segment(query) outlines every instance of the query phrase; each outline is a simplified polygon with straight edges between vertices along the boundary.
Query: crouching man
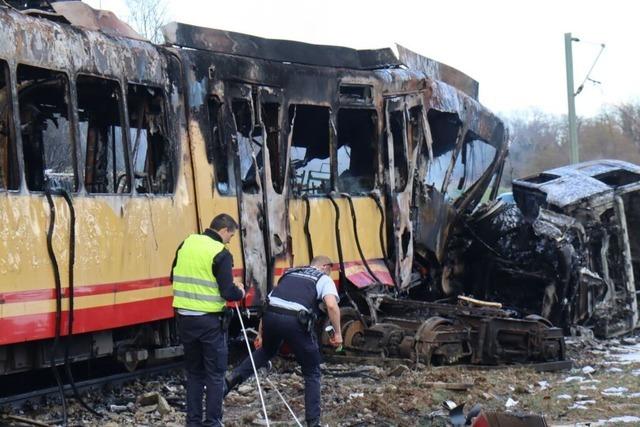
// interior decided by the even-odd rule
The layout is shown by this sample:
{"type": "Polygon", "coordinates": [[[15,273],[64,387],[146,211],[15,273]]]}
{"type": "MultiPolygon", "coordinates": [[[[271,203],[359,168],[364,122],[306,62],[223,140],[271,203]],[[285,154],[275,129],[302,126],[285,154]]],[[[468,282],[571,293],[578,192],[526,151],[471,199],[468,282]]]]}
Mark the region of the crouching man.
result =
{"type": "MultiPolygon", "coordinates": [[[[331,269],[331,260],[325,256],[316,256],[308,267],[294,268],[287,270],[269,296],[267,305],[260,326],[256,345],[257,349],[252,354],[257,368],[263,367],[277,352],[282,343],[286,341],[294,353],[297,361],[301,367],[305,383],[305,417],[308,426],[319,426],[321,413],[320,380],[321,375],[320,368],[321,358],[315,332],[314,324],[317,317],[318,301],[324,301],[330,321],[336,331],[329,343],[337,347],[342,344],[340,324],[339,298],[334,282],[329,276],[331,269]]],[[[226,383],[226,393],[254,374],[250,358],[246,358],[232,373],[226,383]]]]}

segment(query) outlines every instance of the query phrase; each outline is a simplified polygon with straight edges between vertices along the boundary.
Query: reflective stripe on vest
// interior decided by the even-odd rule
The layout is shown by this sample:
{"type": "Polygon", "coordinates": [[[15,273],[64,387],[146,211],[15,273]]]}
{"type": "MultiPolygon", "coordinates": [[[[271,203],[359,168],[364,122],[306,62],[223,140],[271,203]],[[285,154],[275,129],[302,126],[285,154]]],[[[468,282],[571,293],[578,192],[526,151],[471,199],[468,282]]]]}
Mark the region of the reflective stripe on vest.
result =
{"type": "Polygon", "coordinates": [[[186,238],[178,253],[176,264],[173,270],[173,307],[194,311],[207,312],[222,312],[227,302],[220,295],[217,281],[212,272],[213,258],[225,249],[224,244],[205,235],[195,234],[186,238]]]}

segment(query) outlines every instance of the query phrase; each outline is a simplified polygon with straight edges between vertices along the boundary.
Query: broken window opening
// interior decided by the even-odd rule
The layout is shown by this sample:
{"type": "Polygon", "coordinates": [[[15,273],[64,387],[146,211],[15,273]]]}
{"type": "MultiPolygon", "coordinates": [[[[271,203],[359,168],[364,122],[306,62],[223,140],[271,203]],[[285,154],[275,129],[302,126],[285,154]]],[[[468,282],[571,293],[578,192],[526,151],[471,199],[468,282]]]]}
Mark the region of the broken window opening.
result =
{"type": "Polygon", "coordinates": [[[8,67],[5,61],[0,60],[0,190],[19,190],[20,179],[17,158],[17,153],[13,123],[13,115],[11,105],[10,77],[8,67]]]}
{"type": "Polygon", "coordinates": [[[405,135],[405,117],[403,111],[392,111],[389,115],[389,124],[393,140],[394,163],[395,175],[395,191],[399,193],[405,189],[408,181],[408,162],[405,135]]]}
{"type": "MultiPolygon", "coordinates": [[[[408,143],[409,153],[413,153],[413,150],[421,145],[425,140],[425,130],[423,127],[422,113],[423,114],[422,106],[418,105],[413,107],[409,109],[409,139],[408,143]]],[[[427,156],[428,156],[428,151],[424,151],[427,156]]]]}
{"type": "Polygon", "coordinates": [[[438,190],[444,191],[444,181],[448,167],[451,163],[455,151],[458,134],[461,122],[456,114],[437,111],[432,109],[428,111],[427,118],[431,130],[432,142],[433,160],[429,166],[425,184],[432,186],[438,190]]]}
{"type": "Polygon", "coordinates": [[[137,193],[169,194],[173,192],[174,184],[175,151],[167,136],[164,96],[159,88],[129,83],[127,97],[130,132],[129,130],[134,172],[135,186],[137,193]]]}
{"type": "Polygon", "coordinates": [[[44,191],[45,187],[52,188],[61,188],[71,192],[77,191],[78,186],[73,145],[71,135],[71,127],[69,119],[69,86],[66,74],[45,69],[20,64],[17,69],[18,99],[26,181],[29,191],[44,191]]]}
{"type": "Polygon", "coordinates": [[[208,102],[208,108],[209,126],[210,132],[206,141],[207,160],[213,165],[215,172],[215,184],[219,193],[225,195],[235,195],[235,168],[234,153],[227,140],[222,133],[222,104],[217,97],[211,97],[208,102]]]}
{"type": "Polygon", "coordinates": [[[261,188],[259,182],[262,170],[262,131],[258,126],[254,127],[252,110],[250,102],[245,99],[234,99],[232,102],[232,110],[236,126],[236,136],[237,140],[240,169],[240,175],[242,187],[242,191],[249,194],[257,194],[261,188]]]}
{"type": "Polygon", "coordinates": [[[459,197],[463,194],[480,179],[490,166],[497,153],[495,147],[479,139],[467,139],[456,159],[450,180],[447,186],[446,194],[448,198],[455,199],[459,197]]]}
{"type": "Polygon", "coordinates": [[[282,193],[284,182],[284,152],[280,147],[280,104],[276,103],[262,103],[262,108],[261,115],[267,139],[267,147],[269,151],[270,164],[272,184],[274,189],[278,194],[282,193]]]}
{"type": "Polygon", "coordinates": [[[377,115],[375,110],[355,109],[341,109],[338,113],[338,143],[337,158],[338,190],[353,194],[361,194],[371,191],[375,186],[375,180],[377,165],[377,134],[376,129],[377,115]]]}
{"type": "Polygon", "coordinates": [[[85,187],[88,193],[121,193],[130,192],[129,174],[127,164],[124,130],[121,123],[122,111],[120,86],[117,81],[110,80],[88,76],[79,76],[76,83],[77,93],[81,151],[86,155],[85,168],[85,187]]]}
{"type": "Polygon", "coordinates": [[[293,195],[298,197],[306,194],[310,196],[326,194],[331,191],[331,180],[329,127],[330,109],[326,107],[307,105],[292,105],[289,109],[289,123],[293,123],[293,133],[290,153],[291,165],[290,187],[293,195]]]}
{"type": "Polygon", "coordinates": [[[465,145],[466,153],[466,162],[465,166],[467,170],[466,174],[467,176],[464,188],[465,191],[474,185],[484,174],[489,169],[497,154],[496,148],[485,141],[478,139],[469,140],[465,145]]]}
{"type": "Polygon", "coordinates": [[[344,104],[371,104],[372,100],[372,86],[368,85],[351,85],[345,84],[339,86],[339,92],[340,102],[344,104]]]}
{"type": "Polygon", "coordinates": [[[540,184],[548,182],[556,179],[560,177],[561,176],[553,174],[547,173],[540,173],[540,174],[533,176],[525,178],[522,180],[524,181],[536,184],[540,184]]]}
{"type": "Polygon", "coordinates": [[[640,182],[640,174],[635,173],[624,169],[619,169],[595,175],[592,177],[612,187],[617,187],[627,185],[633,183],[640,182]]]}

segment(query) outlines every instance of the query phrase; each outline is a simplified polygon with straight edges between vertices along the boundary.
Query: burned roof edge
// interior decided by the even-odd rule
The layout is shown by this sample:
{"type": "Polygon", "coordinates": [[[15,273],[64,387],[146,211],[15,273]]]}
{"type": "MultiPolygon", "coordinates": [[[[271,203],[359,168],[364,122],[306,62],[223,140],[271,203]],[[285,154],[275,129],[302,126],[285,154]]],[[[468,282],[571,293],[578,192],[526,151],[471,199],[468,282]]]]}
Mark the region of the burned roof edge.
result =
{"type": "Polygon", "coordinates": [[[368,70],[392,67],[398,67],[402,65],[390,48],[367,50],[358,50],[345,47],[325,45],[317,45],[295,41],[270,39],[239,33],[190,25],[181,23],[171,22],[162,28],[163,34],[167,43],[178,46],[262,59],[311,65],[368,70]]]}
{"type": "Polygon", "coordinates": [[[479,94],[479,83],[471,77],[457,69],[429,58],[421,55],[401,45],[396,44],[398,51],[400,61],[409,68],[421,71],[429,77],[433,79],[440,80],[458,89],[477,101],[479,94]]]}

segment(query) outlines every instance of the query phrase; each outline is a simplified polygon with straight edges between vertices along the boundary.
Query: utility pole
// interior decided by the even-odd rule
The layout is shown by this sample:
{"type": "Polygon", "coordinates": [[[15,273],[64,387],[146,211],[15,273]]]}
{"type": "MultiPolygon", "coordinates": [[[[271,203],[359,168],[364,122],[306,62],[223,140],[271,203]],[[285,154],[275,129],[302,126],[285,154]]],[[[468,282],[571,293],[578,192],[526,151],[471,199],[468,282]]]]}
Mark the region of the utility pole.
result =
{"type": "Polygon", "coordinates": [[[571,159],[571,163],[574,164],[579,162],[579,154],[577,130],[575,103],[574,81],[573,74],[572,41],[580,41],[576,38],[572,38],[571,33],[564,33],[565,41],[566,72],[567,84],[568,112],[569,138],[571,159]]]}

